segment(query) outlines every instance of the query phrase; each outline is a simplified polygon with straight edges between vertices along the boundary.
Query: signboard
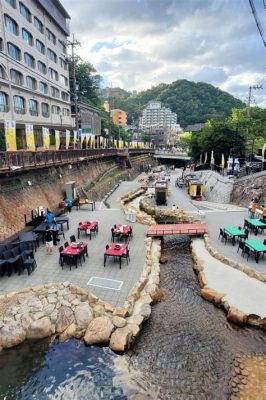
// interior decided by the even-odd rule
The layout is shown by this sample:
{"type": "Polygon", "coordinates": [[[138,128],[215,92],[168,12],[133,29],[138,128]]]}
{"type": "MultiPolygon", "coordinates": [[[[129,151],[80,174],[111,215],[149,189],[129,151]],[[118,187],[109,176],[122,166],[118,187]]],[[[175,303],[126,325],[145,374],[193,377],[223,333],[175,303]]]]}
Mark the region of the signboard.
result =
{"type": "Polygon", "coordinates": [[[26,144],[28,152],[29,151],[35,151],[35,142],[33,129],[33,125],[31,124],[25,124],[26,140],[26,144]]]}
{"type": "Polygon", "coordinates": [[[56,130],[55,131],[55,149],[58,150],[60,149],[60,131],[56,130]]]}
{"type": "Polygon", "coordinates": [[[6,147],[6,151],[17,151],[16,138],[16,122],[12,120],[5,120],[5,131],[6,147]]]}
{"type": "Polygon", "coordinates": [[[43,140],[43,146],[44,150],[49,150],[50,143],[50,139],[49,128],[43,127],[42,126],[43,140]]]}

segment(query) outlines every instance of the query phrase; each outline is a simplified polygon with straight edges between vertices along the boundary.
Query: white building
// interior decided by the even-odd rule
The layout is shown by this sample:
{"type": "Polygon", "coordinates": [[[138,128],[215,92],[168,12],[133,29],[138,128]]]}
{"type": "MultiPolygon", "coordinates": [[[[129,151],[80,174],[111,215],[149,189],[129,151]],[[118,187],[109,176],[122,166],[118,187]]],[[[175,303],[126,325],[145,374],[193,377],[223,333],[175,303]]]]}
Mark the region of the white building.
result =
{"type": "Polygon", "coordinates": [[[71,118],[68,64],[66,60],[66,40],[69,35],[69,15],[58,0],[0,0],[0,130],[4,125],[4,120],[16,120],[17,134],[21,136],[22,140],[25,135],[25,123],[30,123],[34,125],[35,140],[38,145],[42,145],[41,133],[42,126],[52,129],[59,129],[70,128],[72,124],[71,118]]]}
{"type": "Polygon", "coordinates": [[[161,102],[155,101],[150,101],[147,106],[142,112],[142,116],[140,119],[140,127],[144,129],[147,128],[161,128],[170,127],[177,124],[177,117],[176,113],[174,113],[168,108],[162,107],[161,102]]]}

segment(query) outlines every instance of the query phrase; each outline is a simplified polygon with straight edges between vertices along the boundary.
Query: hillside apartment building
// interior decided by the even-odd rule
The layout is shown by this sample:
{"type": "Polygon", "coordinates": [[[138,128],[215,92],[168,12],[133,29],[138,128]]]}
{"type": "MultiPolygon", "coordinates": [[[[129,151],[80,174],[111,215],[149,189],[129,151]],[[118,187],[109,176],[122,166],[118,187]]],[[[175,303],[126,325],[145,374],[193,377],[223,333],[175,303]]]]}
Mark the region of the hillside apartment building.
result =
{"type": "Polygon", "coordinates": [[[72,125],[69,86],[69,73],[68,69],[66,41],[69,34],[69,24],[70,16],[58,0],[0,0],[0,131],[4,129],[4,120],[16,120],[17,136],[21,137],[23,143],[25,139],[25,123],[33,124],[34,128],[35,142],[37,146],[42,146],[42,127],[48,127],[52,133],[54,129],[62,130],[66,128],[70,129],[72,125]]]}

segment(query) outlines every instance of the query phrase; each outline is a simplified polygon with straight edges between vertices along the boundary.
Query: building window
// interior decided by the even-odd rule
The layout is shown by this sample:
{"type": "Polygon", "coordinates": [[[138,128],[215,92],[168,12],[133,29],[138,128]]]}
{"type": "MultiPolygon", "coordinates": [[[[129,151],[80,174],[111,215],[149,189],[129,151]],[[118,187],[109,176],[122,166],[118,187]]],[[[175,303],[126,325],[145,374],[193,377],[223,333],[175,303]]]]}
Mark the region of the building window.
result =
{"type": "Polygon", "coordinates": [[[6,79],[6,73],[4,68],[1,64],[0,67],[0,78],[2,79],[6,79]]]}
{"type": "Polygon", "coordinates": [[[25,64],[32,68],[35,68],[35,60],[33,56],[32,56],[28,53],[24,53],[24,58],[25,64]]]}
{"type": "Polygon", "coordinates": [[[54,62],[57,63],[57,57],[55,52],[48,48],[47,51],[47,57],[54,62]]]}
{"type": "Polygon", "coordinates": [[[33,38],[30,32],[29,32],[25,29],[23,27],[22,32],[22,34],[23,40],[27,43],[32,46],[33,44],[33,38]]]}
{"type": "Polygon", "coordinates": [[[68,68],[68,67],[67,63],[64,59],[60,58],[60,66],[65,70],[69,69],[68,68]]]}
{"type": "Polygon", "coordinates": [[[60,40],[58,40],[58,45],[61,51],[65,54],[66,54],[66,46],[64,42],[60,40]]]}
{"type": "Polygon", "coordinates": [[[25,109],[25,99],[23,97],[15,95],[14,97],[13,95],[13,101],[14,109],[15,113],[21,114],[25,114],[26,110],[25,109]]]}
{"type": "Polygon", "coordinates": [[[48,92],[48,85],[45,83],[41,81],[39,83],[39,88],[40,92],[44,93],[42,94],[47,94],[48,92]]]}
{"type": "Polygon", "coordinates": [[[70,114],[70,113],[69,109],[65,108],[63,108],[63,116],[69,116],[70,114]]]}
{"type": "Polygon", "coordinates": [[[18,85],[22,86],[23,84],[23,77],[22,73],[21,73],[18,71],[14,69],[11,69],[10,72],[10,78],[12,82],[18,85]]]}
{"type": "Polygon", "coordinates": [[[49,117],[49,105],[47,103],[43,103],[41,104],[42,116],[45,117],[49,117]]]}
{"type": "Polygon", "coordinates": [[[34,77],[28,76],[26,78],[26,83],[27,87],[33,90],[36,90],[37,88],[37,83],[36,79],[32,78],[34,77]]]}
{"type": "Polygon", "coordinates": [[[53,70],[55,69],[49,68],[49,77],[50,79],[58,81],[58,75],[57,71],[53,70]]]}
{"type": "Polygon", "coordinates": [[[29,102],[29,111],[30,115],[34,116],[38,116],[38,102],[36,100],[30,99],[29,102]]]}
{"type": "Polygon", "coordinates": [[[8,95],[4,92],[0,91],[0,112],[7,112],[9,111],[8,102],[8,95]]]}
{"type": "Polygon", "coordinates": [[[69,100],[69,96],[67,92],[63,92],[62,90],[61,95],[61,99],[65,101],[68,101],[69,100]]]}
{"type": "Polygon", "coordinates": [[[40,40],[36,39],[36,48],[40,53],[45,54],[45,46],[40,40]]]}
{"type": "Polygon", "coordinates": [[[20,14],[29,22],[33,21],[32,20],[31,13],[27,7],[21,2],[20,2],[19,6],[20,10],[20,14]]]}
{"type": "Polygon", "coordinates": [[[4,49],[3,40],[0,36],[0,52],[3,52],[4,49]]]}
{"type": "Polygon", "coordinates": [[[51,113],[54,114],[59,115],[60,113],[60,107],[55,105],[52,105],[51,108],[51,113]]]}
{"type": "Polygon", "coordinates": [[[16,1],[14,0],[6,0],[6,4],[7,2],[11,7],[16,8],[16,1]]]}
{"type": "Polygon", "coordinates": [[[66,86],[68,86],[68,80],[64,75],[60,75],[60,83],[61,83],[66,86]]]}
{"type": "Polygon", "coordinates": [[[52,86],[51,87],[51,96],[57,98],[61,97],[60,96],[60,93],[58,89],[52,86]]]}
{"type": "Polygon", "coordinates": [[[8,55],[12,58],[19,61],[21,60],[21,54],[20,49],[16,46],[9,42],[7,44],[8,55]]]}
{"type": "Polygon", "coordinates": [[[55,46],[56,44],[56,38],[54,34],[47,28],[46,29],[46,35],[47,39],[53,43],[55,46]]]}
{"type": "Polygon", "coordinates": [[[42,73],[42,74],[46,74],[46,66],[43,62],[39,61],[38,61],[37,65],[38,71],[42,73]]]}
{"type": "Polygon", "coordinates": [[[18,25],[15,20],[14,20],[6,14],[4,16],[5,24],[7,31],[13,34],[17,35],[19,34],[18,25]]]}
{"type": "Polygon", "coordinates": [[[35,28],[40,32],[43,33],[44,29],[43,28],[43,23],[36,17],[34,17],[34,24],[35,28]]]}

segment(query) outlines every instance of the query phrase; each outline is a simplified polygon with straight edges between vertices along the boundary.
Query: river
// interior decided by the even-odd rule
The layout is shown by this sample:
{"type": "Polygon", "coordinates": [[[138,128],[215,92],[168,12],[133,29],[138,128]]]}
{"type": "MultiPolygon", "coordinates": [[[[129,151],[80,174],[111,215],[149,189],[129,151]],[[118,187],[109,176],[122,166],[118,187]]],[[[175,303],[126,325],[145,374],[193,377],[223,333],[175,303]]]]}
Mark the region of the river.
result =
{"type": "Polygon", "coordinates": [[[231,398],[230,380],[237,357],[261,355],[266,358],[266,336],[264,332],[251,328],[240,328],[227,322],[225,313],[200,297],[198,284],[193,271],[188,239],[167,238],[163,246],[163,254],[167,256],[169,262],[161,266],[161,287],[163,295],[162,301],[152,307],[152,314],[149,320],[145,322],[140,334],[131,349],[123,356],[116,355],[109,348],[87,347],[81,342],[73,339],[63,344],[56,342],[24,343],[16,348],[0,353],[0,400],[56,399],[73,400],[118,400],[140,398],[182,400],[222,400],[231,398]]]}

